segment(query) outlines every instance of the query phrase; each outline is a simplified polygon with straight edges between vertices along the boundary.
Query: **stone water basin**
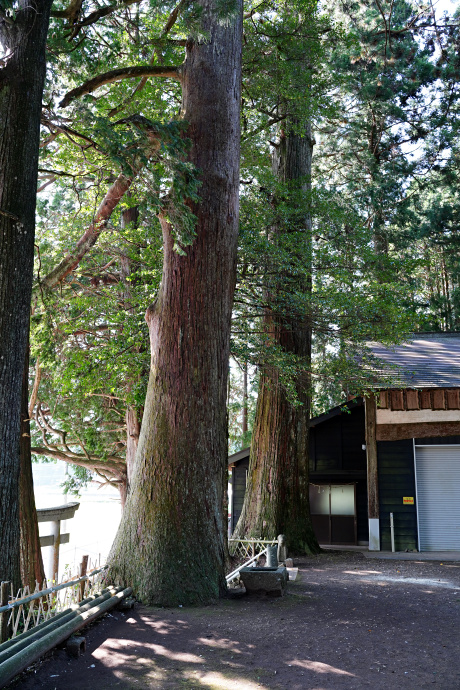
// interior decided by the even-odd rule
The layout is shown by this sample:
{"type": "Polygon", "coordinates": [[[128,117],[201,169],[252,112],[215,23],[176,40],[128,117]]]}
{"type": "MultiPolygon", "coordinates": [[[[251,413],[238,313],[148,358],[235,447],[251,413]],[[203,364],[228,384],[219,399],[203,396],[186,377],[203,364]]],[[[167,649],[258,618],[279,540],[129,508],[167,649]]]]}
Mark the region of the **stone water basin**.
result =
{"type": "Polygon", "coordinates": [[[289,576],[287,570],[283,565],[278,567],[245,567],[240,570],[240,577],[248,594],[255,593],[264,593],[270,596],[283,596],[289,576]]]}

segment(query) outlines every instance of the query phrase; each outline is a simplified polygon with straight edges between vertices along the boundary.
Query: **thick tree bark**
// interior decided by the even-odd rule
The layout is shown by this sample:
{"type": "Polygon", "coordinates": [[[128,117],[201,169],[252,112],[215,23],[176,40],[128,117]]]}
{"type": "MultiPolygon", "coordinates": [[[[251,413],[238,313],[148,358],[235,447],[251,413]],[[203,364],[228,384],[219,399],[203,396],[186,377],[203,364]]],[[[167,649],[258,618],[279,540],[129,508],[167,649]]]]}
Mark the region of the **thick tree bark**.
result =
{"type": "Polygon", "coordinates": [[[242,419],[242,437],[243,441],[242,448],[244,448],[247,442],[246,439],[248,431],[248,367],[245,363],[243,370],[243,396],[242,419]]]}
{"type": "Polygon", "coordinates": [[[21,579],[23,586],[28,585],[33,592],[36,582],[42,584],[45,579],[45,575],[39,537],[39,532],[34,493],[31,454],[31,448],[30,427],[28,407],[29,403],[28,394],[29,348],[27,345],[22,385],[21,416],[20,461],[20,555],[21,579]]]}
{"type": "MultiPolygon", "coordinates": [[[[288,353],[296,355],[302,363],[304,373],[298,377],[296,384],[297,396],[302,405],[292,406],[280,381],[279,370],[273,369],[264,371],[261,377],[251,446],[247,485],[243,509],[235,531],[234,537],[254,536],[273,539],[280,533],[286,534],[289,551],[293,553],[315,553],[320,550],[312,528],[309,505],[308,462],[308,425],[310,413],[311,326],[308,314],[293,313],[280,316],[267,309],[264,327],[269,336],[288,353]]],[[[304,137],[292,133],[282,136],[274,164],[275,172],[280,181],[299,187],[307,192],[310,187],[311,164],[313,143],[309,126],[304,137]]],[[[291,230],[304,230],[304,243],[310,243],[311,233],[311,221],[309,215],[305,213],[300,226],[294,222],[291,230]]],[[[311,267],[307,262],[302,288],[307,294],[311,289],[311,267]]],[[[274,242],[280,232],[289,232],[289,228],[280,227],[274,229],[274,242]]],[[[275,280],[274,294],[277,288],[275,280]]],[[[300,275],[295,278],[300,282],[300,275]]]]}
{"type": "Polygon", "coordinates": [[[0,523],[2,527],[2,547],[0,551],[0,580],[13,580],[19,586],[20,564],[19,491],[20,457],[19,452],[21,395],[21,385],[28,333],[34,252],[35,212],[41,105],[46,65],[45,50],[51,0],[33,0],[22,3],[12,24],[0,19],[0,40],[7,56],[5,66],[0,69],[0,523]]]}
{"type": "Polygon", "coordinates": [[[226,522],[224,507],[226,482],[227,436],[226,394],[232,302],[235,283],[238,222],[240,82],[241,76],[241,3],[237,3],[238,15],[225,23],[220,16],[217,0],[203,0],[201,18],[205,39],[188,42],[183,73],[183,111],[191,146],[189,158],[200,174],[199,203],[190,205],[197,219],[195,240],[183,256],[173,250],[174,242],[170,225],[163,218],[164,254],[163,279],[157,300],[147,311],[152,357],[149,383],[134,473],[120,528],[110,558],[110,576],[117,581],[129,582],[143,602],[165,605],[188,604],[208,601],[225,592],[226,522]]]}
{"type": "MultiPolygon", "coordinates": [[[[123,509],[131,480],[133,475],[134,463],[138,445],[140,432],[140,421],[135,406],[127,405],[125,416],[126,430],[126,459],[127,481],[125,485],[120,488],[123,509]]],[[[132,272],[132,263],[129,257],[122,253],[120,256],[120,264],[123,288],[122,297],[125,309],[128,313],[133,314],[134,309],[131,303],[132,295],[131,285],[129,281],[129,277],[132,272]]],[[[125,228],[130,225],[137,226],[139,215],[139,208],[136,206],[124,210],[122,214],[122,227],[125,228]]],[[[127,382],[128,391],[132,388],[133,382],[127,382]]]]}

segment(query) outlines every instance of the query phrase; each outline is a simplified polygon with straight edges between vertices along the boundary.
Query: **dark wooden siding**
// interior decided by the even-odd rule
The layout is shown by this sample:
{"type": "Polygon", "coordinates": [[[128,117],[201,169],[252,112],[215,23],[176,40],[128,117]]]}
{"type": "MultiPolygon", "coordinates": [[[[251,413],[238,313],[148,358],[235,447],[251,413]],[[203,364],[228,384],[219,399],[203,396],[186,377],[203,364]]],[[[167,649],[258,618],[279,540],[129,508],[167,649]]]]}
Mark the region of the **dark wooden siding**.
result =
{"type": "Polygon", "coordinates": [[[390,513],[394,513],[395,545],[396,551],[417,550],[418,546],[416,500],[414,460],[412,439],[393,441],[381,441],[377,442],[378,458],[381,550],[391,550],[390,513]],[[403,497],[414,497],[414,505],[403,505],[403,497]]]}
{"type": "Polygon", "coordinates": [[[347,412],[343,412],[321,422],[310,428],[310,479],[313,484],[336,484],[357,483],[356,497],[357,501],[357,534],[358,542],[368,542],[368,536],[366,453],[362,447],[365,442],[364,405],[358,405],[347,412]]]}
{"type": "Polygon", "coordinates": [[[249,464],[249,457],[248,457],[238,462],[232,471],[233,506],[232,525],[232,533],[235,528],[241,513],[243,506],[247,477],[247,472],[249,464]]]}
{"type": "Polygon", "coordinates": [[[349,472],[366,472],[366,454],[362,447],[365,442],[364,405],[359,405],[347,412],[341,413],[310,428],[310,473],[349,472]]]}
{"type": "Polygon", "coordinates": [[[460,436],[447,436],[445,437],[439,437],[415,438],[415,445],[460,445],[460,436]]]}
{"type": "Polygon", "coordinates": [[[314,472],[326,473],[344,469],[342,468],[342,427],[341,414],[320,424],[309,431],[315,436],[314,472]]]}

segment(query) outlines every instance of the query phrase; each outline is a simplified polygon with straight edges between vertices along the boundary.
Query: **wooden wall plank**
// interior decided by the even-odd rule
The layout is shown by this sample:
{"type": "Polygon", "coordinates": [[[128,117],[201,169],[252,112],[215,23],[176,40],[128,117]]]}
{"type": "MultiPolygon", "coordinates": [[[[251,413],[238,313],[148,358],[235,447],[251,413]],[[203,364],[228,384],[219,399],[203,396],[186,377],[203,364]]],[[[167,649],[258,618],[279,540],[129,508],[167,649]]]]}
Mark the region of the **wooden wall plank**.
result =
{"type": "Polygon", "coordinates": [[[445,401],[445,397],[444,390],[442,389],[434,389],[432,398],[433,400],[433,409],[437,410],[441,409],[445,409],[446,404],[445,401]]]}
{"type": "Polygon", "coordinates": [[[460,397],[459,393],[460,393],[458,389],[452,389],[450,390],[446,390],[446,397],[447,409],[460,409],[460,397]]]}
{"type": "Polygon", "coordinates": [[[402,390],[391,390],[391,410],[404,410],[404,396],[402,390]]]}
{"type": "Polygon", "coordinates": [[[432,391],[421,391],[420,395],[421,405],[421,409],[432,409],[431,392],[432,391]]]}
{"type": "Polygon", "coordinates": [[[408,390],[405,392],[406,398],[406,406],[407,410],[420,410],[419,392],[415,390],[408,390]]]}
{"type": "Polygon", "coordinates": [[[431,422],[433,423],[423,422],[425,423],[405,424],[379,424],[377,427],[377,441],[391,441],[405,439],[432,437],[454,436],[460,434],[460,422],[431,422]]]}
{"type": "Polygon", "coordinates": [[[377,407],[380,409],[384,409],[388,408],[388,403],[389,405],[388,398],[388,391],[380,391],[377,395],[377,407]]]}

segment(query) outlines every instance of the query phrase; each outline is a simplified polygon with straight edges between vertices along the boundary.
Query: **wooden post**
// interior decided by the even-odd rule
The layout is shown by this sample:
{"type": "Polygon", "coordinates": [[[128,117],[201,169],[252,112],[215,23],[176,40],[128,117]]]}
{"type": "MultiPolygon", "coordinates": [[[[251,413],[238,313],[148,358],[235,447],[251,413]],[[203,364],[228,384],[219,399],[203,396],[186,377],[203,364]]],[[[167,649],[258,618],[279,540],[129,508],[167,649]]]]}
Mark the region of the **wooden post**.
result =
{"type": "MultiPolygon", "coordinates": [[[[88,562],[89,556],[85,554],[82,558],[82,562],[80,566],[80,577],[86,575],[87,571],[88,562]]],[[[84,599],[84,597],[86,581],[82,581],[80,584],[80,601],[84,599]]]]}
{"type": "Polygon", "coordinates": [[[369,551],[380,551],[379,507],[378,465],[377,458],[376,419],[376,401],[375,394],[371,393],[365,399],[365,420],[366,442],[367,470],[368,506],[369,532],[369,551]]]}
{"type": "MultiPolygon", "coordinates": [[[[6,611],[1,613],[0,614],[0,644],[8,640],[8,619],[11,611],[6,611]]],[[[11,584],[9,581],[2,581],[0,587],[0,606],[4,606],[8,604],[8,600],[9,592],[11,584]]]]}
{"type": "Polygon", "coordinates": [[[60,538],[60,520],[52,521],[51,533],[54,538],[53,547],[50,556],[49,566],[51,571],[51,580],[55,580],[56,584],[58,583],[58,579],[59,575],[58,571],[59,567],[59,560],[60,538]]]}

